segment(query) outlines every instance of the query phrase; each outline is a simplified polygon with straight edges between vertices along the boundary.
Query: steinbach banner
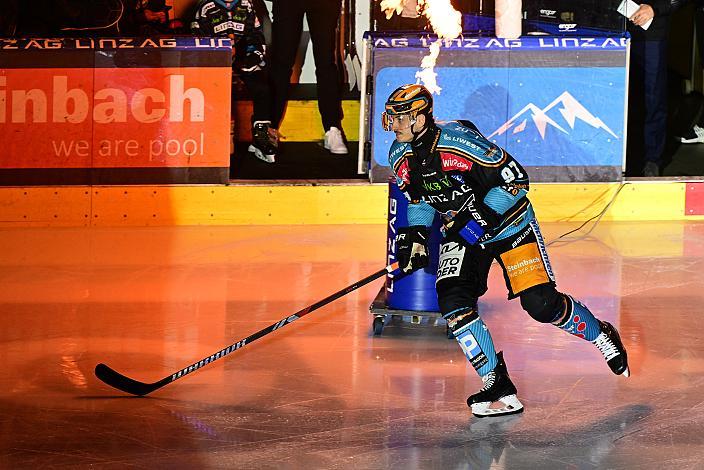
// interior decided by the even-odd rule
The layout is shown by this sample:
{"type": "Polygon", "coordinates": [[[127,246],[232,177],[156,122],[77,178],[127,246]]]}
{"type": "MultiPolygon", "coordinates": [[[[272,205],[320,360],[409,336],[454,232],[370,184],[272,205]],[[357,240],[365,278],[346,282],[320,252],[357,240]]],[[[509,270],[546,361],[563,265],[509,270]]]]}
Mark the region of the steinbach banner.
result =
{"type": "Polygon", "coordinates": [[[84,39],[52,39],[0,40],[0,160],[0,184],[91,184],[170,183],[225,183],[229,172],[229,132],[231,77],[229,40],[205,38],[144,38],[84,39]]]}

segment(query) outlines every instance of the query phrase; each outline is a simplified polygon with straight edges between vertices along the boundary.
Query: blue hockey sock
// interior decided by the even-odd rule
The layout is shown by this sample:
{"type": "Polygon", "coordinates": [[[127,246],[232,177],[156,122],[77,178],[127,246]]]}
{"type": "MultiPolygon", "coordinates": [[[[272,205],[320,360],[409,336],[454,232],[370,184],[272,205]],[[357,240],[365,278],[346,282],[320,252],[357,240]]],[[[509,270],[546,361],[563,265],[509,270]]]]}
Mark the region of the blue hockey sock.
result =
{"type": "Polygon", "coordinates": [[[466,310],[467,309],[445,316],[457,340],[465,355],[480,376],[485,376],[496,367],[498,360],[492,338],[486,326],[474,309],[466,310]]]}
{"type": "Polygon", "coordinates": [[[601,332],[599,321],[594,316],[583,304],[568,295],[564,295],[566,306],[566,313],[558,323],[554,323],[556,326],[573,335],[580,337],[589,341],[593,341],[601,332]]]}

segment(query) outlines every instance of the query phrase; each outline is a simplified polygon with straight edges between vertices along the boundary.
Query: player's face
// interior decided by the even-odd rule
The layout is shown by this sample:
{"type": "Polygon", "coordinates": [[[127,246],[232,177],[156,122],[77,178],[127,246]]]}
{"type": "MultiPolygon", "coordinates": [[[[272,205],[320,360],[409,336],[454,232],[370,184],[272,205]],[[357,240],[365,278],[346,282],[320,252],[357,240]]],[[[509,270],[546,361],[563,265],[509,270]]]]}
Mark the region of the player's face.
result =
{"type": "Polygon", "coordinates": [[[414,137],[413,132],[414,131],[413,127],[416,123],[416,120],[412,119],[410,115],[406,114],[399,115],[390,116],[391,124],[391,130],[395,133],[397,141],[404,143],[413,141],[414,137]]]}

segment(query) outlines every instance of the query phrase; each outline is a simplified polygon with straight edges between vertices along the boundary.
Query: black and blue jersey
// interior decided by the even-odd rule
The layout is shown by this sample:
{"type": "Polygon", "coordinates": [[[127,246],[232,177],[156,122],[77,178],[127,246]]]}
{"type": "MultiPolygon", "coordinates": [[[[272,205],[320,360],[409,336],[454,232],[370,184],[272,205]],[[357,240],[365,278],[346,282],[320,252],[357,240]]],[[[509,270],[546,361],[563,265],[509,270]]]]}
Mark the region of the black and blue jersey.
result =
{"type": "Polygon", "coordinates": [[[482,241],[488,243],[506,238],[525,228],[535,216],[527,196],[529,181],[526,171],[508,152],[486,139],[469,120],[432,124],[421,137],[411,143],[394,142],[390,148],[389,161],[399,187],[409,199],[408,212],[409,225],[431,225],[436,212],[442,215],[447,224],[461,211],[469,209],[477,222],[482,225],[487,235],[482,241]]]}

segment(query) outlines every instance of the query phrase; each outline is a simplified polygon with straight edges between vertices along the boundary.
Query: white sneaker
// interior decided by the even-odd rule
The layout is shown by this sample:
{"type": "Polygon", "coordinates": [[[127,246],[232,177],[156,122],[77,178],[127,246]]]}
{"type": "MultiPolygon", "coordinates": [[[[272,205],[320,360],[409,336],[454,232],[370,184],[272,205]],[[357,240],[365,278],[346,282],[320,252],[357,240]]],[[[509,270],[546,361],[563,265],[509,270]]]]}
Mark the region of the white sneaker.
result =
{"type": "Polygon", "coordinates": [[[324,143],[324,147],[328,150],[333,154],[347,154],[348,150],[344,142],[341,130],[335,127],[331,127],[325,134],[324,143]]]}
{"type": "Polygon", "coordinates": [[[686,144],[695,143],[704,143],[704,128],[695,125],[685,136],[681,137],[681,142],[686,144]]]}

